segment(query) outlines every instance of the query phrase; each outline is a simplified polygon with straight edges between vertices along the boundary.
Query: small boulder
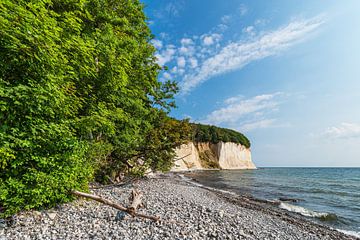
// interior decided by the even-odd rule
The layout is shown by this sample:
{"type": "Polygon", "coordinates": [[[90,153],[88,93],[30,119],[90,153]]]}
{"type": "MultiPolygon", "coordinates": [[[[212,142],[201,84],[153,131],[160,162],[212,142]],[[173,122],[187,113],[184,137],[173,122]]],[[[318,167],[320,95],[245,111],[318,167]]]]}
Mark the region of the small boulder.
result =
{"type": "Polygon", "coordinates": [[[300,200],[296,199],[283,197],[280,197],[279,200],[285,202],[297,202],[300,200]]]}

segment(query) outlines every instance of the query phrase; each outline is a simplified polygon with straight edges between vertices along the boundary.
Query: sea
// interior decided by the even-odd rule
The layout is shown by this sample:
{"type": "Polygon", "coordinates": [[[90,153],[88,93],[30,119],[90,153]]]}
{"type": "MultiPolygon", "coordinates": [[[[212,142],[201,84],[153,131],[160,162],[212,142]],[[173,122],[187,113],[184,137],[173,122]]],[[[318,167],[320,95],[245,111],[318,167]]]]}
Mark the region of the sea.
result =
{"type": "Polygon", "coordinates": [[[229,170],[199,171],[187,173],[186,176],[195,179],[197,182],[206,186],[229,191],[244,195],[248,195],[260,199],[274,201],[280,201],[279,207],[291,212],[295,212],[315,221],[347,234],[360,237],[360,168],[259,168],[255,170],[229,170]]]}

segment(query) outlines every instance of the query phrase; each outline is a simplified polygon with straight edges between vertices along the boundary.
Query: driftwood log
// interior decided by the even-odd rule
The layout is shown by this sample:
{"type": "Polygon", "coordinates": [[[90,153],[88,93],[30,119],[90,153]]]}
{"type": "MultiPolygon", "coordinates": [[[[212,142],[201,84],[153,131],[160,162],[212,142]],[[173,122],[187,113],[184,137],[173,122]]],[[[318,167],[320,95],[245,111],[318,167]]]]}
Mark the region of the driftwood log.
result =
{"type": "Polygon", "coordinates": [[[141,204],[141,199],[142,195],[140,192],[133,190],[132,193],[132,201],[131,205],[127,208],[121,205],[108,200],[96,195],[85,193],[74,190],[70,192],[74,195],[91,199],[99,202],[112,207],[116,209],[127,213],[134,217],[139,217],[153,220],[154,221],[159,221],[161,217],[157,216],[151,216],[135,212],[139,207],[141,204]]]}
{"type": "Polygon", "coordinates": [[[135,190],[132,190],[131,195],[131,196],[130,200],[132,201],[131,205],[127,208],[130,215],[131,214],[133,217],[138,208],[142,207],[142,202],[141,202],[143,194],[139,191],[135,190]]]}

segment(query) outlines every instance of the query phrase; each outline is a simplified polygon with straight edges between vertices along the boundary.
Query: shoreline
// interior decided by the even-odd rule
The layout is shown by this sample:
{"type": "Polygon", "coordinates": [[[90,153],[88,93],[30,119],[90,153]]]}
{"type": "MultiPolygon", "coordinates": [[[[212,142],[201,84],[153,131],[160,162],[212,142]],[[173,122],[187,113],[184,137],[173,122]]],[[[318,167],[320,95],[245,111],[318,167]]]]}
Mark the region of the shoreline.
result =
{"type": "MultiPolygon", "coordinates": [[[[321,223],[320,223],[297,212],[290,211],[285,208],[281,208],[280,205],[285,202],[280,201],[282,200],[273,201],[254,197],[251,195],[242,195],[238,193],[228,190],[224,190],[213,187],[207,186],[200,183],[195,179],[191,177],[185,176],[182,174],[193,172],[191,171],[186,171],[182,172],[171,172],[174,174],[179,175],[184,178],[184,180],[201,188],[218,193],[220,197],[227,199],[228,201],[235,202],[243,206],[246,201],[251,205],[247,205],[251,210],[255,205],[260,204],[259,208],[270,209],[270,213],[269,211],[268,214],[274,214],[278,216],[278,212],[291,218],[295,218],[301,221],[305,221],[323,228],[327,230],[339,232],[346,235],[346,236],[355,237],[355,239],[360,239],[358,233],[350,231],[340,229],[336,229],[321,223]],[[260,206],[264,204],[266,206],[260,206]]],[[[293,199],[290,198],[289,201],[291,202],[293,199]]]]}
{"type": "Polygon", "coordinates": [[[148,220],[117,214],[117,210],[93,201],[79,199],[71,203],[61,205],[56,208],[39,212],[35,211],[24,212],[17,215],[17,220],[15,224],[0,231],[0,239],[75,239],[165,239],[316,239],[360,239],[353,236],[348,235],[311,221],[300,215],[291,213],[277,207],[269,202],[258,199],[204,186],[181,176],[181,173],[161,174],[153,178],[139,180],[120,187],[112,186],[93,189],[92,192],[114,201],[127,205],[129,202],[128,197],[131,190],[135,187],[144,193],[145,208],[138,211],[140,212],[161,217],[161,221],[156,223],[148,220]]]}

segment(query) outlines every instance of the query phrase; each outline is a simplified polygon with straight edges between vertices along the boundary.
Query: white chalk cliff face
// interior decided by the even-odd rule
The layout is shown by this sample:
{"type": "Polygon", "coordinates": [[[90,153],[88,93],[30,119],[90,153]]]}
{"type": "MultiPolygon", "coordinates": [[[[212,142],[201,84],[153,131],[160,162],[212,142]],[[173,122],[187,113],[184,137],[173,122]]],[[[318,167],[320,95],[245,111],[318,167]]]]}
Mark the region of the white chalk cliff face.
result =
{"type": "Polygon", "coordinates": [[[188,144],[184,144],[178,148],[176,150],[177,157],[174,165],[171,171],[181,171],[194,170],[211,169],[215,168],[220,169],[257,169],[251,159],[251,150],[242,145],[230,142],[224,143],[225,142],[220,142],[216,144],[208,143],[197,143],[189,142],[188,144]]]}

